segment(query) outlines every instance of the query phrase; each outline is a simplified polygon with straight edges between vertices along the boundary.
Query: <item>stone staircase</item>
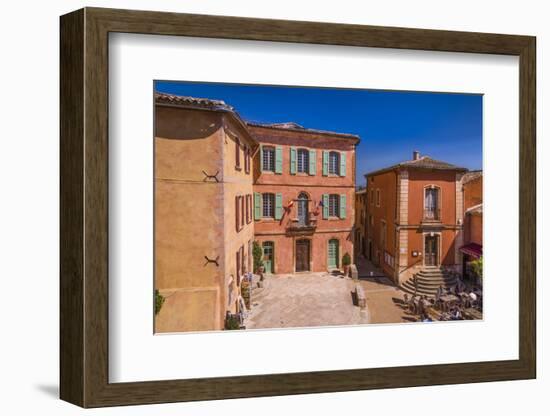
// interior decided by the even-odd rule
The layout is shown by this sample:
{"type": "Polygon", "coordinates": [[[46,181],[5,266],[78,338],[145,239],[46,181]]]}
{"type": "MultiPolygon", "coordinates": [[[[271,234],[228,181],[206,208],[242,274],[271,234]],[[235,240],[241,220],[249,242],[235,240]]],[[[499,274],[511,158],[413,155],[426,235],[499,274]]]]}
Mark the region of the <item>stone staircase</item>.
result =
{"type": "MultiPolygon", "coordinates": [[[[456,277],[446,273],[440,267],[426,267],[417,273],[417,281],[418,289],[416,293],[420,295],[434,296],[440,286],[447,288],[453,287],[458,282],[456,277]]],[[[415,294],[415,286],[413,278],[411,278],[402,283],[400,287],[405,291],[411,294],[415,294]]]]}

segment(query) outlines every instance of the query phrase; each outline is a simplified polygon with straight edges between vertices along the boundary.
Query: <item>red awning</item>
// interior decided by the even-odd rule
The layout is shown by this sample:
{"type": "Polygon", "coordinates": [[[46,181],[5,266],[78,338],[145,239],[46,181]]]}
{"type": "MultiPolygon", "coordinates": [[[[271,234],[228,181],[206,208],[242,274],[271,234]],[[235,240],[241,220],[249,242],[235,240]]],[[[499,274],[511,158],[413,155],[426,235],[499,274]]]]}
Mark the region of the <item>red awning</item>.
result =
{"type": "Polygon", "coordinates": [[[465,254],[469,255],[476,258],[477,259],[481,257],[483,253],[482,246],[478,244],[474,243],[470,243],[466,245],[465,245],[460,248],[460,251],[465,254]]]}

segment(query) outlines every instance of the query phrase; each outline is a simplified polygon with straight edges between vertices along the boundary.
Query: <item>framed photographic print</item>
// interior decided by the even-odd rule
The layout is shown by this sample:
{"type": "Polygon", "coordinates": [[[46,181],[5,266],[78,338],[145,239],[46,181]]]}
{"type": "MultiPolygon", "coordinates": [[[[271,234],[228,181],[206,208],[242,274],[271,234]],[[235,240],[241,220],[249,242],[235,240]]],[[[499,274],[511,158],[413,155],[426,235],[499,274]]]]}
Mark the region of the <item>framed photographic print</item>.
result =
{"type": "Polygon", "coordinates": [[[88,8],[61,17],[61,399],[85,407],[92,407],[523,379],[536,377],[535,288],[535,37],[88,8]]]}

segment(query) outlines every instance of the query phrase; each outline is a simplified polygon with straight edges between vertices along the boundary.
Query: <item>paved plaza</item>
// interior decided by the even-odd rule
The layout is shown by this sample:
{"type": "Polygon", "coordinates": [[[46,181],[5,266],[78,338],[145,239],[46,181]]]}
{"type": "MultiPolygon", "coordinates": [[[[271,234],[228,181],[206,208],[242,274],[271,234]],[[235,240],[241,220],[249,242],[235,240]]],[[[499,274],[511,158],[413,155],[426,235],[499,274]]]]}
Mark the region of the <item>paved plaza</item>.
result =
{"type": "Polygon", "coordinates": [[[274,275],[266,277],[263,288],[255,288],[252,293],[252,307],[245,320],[246,329],[273,328],[290,328],[324,326],[355,325],[374,323],[394,323],[411,321],[410,317],[404,313],[401,303],[403,298],[403,292],[394,286],[391,281],[380,274],[368,263],[369,273],[365,272],[366,263],[361,263],[359,276],[369,276],[358,281],[327,273],[303,273],[287,275],[274,275]],[[356,284],[362,285],[365,293],[367,308],[362,309],[355,305],[353,294],[356,284]]]}

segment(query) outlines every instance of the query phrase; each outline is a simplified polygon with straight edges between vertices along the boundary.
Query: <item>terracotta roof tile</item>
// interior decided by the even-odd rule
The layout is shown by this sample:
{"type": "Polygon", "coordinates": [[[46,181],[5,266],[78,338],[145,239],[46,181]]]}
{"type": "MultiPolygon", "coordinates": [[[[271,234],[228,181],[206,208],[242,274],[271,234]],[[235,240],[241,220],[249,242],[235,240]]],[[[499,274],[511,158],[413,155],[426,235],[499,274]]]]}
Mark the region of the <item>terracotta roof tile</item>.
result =
{"type": "Polygon", "coordinates": [[[434,159],[428,156],[423,156],[415,160],[410,160],[404,161],[394,165],[384,168],[365,174],[365,176],[369,176],[389,171],[400,168],[416,168],[423,169],[444,170],[467,171],[467,169],[450,163],[434,159]]]}
{"type": "Polygon", "coordinates": [[[205,109],[220,110],[235,112],[235,109],[221,100],[217,100],[205,98],[201,98],[188,96],[182,96],[164,93],[158,93],[158,91],[155,95],[155,102],[160,103],[184,106],[203,108],[205,109]]]}

